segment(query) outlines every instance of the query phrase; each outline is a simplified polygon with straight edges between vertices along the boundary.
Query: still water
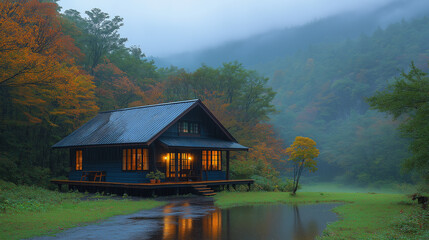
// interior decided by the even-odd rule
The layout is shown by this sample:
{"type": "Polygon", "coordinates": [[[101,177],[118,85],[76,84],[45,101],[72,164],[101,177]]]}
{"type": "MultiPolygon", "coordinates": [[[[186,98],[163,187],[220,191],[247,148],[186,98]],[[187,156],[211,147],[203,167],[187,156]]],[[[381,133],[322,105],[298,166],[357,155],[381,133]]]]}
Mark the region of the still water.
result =
{"type": "Polygon", "coordinates": [[[336,204],[301,205],[297,206],[281,204],[269,205],[244,206],[221,210],[215,207],[211,198],[199,198],[194,198],[170,200],[170,203],[164,206],[130,215],[114,217],[100,223],[71,229],[51,237],[34,238],[37,239],[154,239],[229,239],[234,240],[247,239],[283,239],[303,240],[312,239],[321,234],[329,223],[337,220],[336,214],[330,211],[336,204]]]}

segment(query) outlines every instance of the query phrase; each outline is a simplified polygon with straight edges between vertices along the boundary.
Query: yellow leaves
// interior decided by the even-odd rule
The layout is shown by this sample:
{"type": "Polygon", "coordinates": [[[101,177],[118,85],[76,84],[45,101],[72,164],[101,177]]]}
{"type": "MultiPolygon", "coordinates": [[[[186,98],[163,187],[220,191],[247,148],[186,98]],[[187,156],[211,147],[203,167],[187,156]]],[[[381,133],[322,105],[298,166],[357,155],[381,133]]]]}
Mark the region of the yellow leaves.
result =
{"type": "Polygon", "coordinates": [[[310,138],[298,136],[295,139],[295,140],[291,146],[286,149],[286,153],[289,157],[288,161],[292,161],[299,165],[305,167],[303,168],[308,168],[311,173],[317,170],[316,165],[318,164],[315,160],[318,156],[320,152],[316,147],[316,142],[310,138]]]}
{"type": "Polygon", "coordinates": [[[52,83],[51,87],[53,88],[49,95],[52,101],[56,103],[50,111],[50,115],[62,115],[76,120],[81,119],[80,116],[92,116],[98,109],[96,106],[94,92],[95,86],[92,81],[92,76],[85,74],[78,68],[74,66],[69,67],[64,64],[57,72],[56,81],[52,83]]]}

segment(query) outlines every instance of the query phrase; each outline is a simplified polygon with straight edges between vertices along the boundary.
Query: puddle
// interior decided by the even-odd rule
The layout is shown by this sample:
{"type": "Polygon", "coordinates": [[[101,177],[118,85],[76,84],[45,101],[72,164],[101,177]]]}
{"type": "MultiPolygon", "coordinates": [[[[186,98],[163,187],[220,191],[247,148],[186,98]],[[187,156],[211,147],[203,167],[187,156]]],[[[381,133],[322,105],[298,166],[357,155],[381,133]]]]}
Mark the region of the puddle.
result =
{"type": "Polygon", "coordinates": [[[321,234],[329,222],[337,221],[337,215],[330,210],[339,204],[300,205],[296,206],[281,204],[248,206],[236,207],[222,210],[215,207],[211,198],[197,197],[196,198],[178,199],[170,200],[170,203],[162,207],[143,211],[134,214],[122,216],[116,216],[97,224],[73,228],[60,233],[55,236],[46,236],[34,239],[133,239],[209,239],[286,239],[302,240],[312,239],[321,234]]]}

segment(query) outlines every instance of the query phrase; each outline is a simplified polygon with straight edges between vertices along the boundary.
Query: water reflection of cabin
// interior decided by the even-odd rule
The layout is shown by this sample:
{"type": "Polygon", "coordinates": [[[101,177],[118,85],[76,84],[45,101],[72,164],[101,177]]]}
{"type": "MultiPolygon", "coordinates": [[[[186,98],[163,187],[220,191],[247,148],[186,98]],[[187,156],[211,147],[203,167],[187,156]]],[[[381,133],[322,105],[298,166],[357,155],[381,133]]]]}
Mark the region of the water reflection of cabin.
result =
{"type": "Polygon", "coordinates": [[[100,113],[94,118],[53,146],[53,148],[69,148],[72,170],[69,175],[69,180],[79,181],[84,180],[83,175],[91,172],[98,173],[103,173],[99,180],[106,182],[129,183],[148,183],[147,172],[158,170],[165,173],[166,177],[162,182],[204,181],[229,180],[229,151],[246,151],[248,148],[239,144],[236,140],[216,118],[200,100],[189,100],[108,111],[100,113]]]}

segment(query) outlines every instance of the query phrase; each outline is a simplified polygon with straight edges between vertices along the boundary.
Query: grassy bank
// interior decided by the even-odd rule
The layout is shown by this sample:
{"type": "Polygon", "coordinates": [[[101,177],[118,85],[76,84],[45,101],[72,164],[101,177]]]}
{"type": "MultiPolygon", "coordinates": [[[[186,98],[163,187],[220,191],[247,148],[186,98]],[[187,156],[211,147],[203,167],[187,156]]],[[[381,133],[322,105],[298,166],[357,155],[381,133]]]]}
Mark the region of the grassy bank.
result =
{"type": "Polygon", "coordinates": [[[132,200],[124,198],[113,199],[112,197],[99,197],[95,198],[81,193],[61,193],[36,187],[18,186],[2,183],[0,187],[0,239],[20,239],[49,234],[53,234],[61,231],[65,229],[101,220],[115,215],[128,214],[141,210],[148,209],[162,205],[164,203],[153,200],[132,200]]]}
{"type": "Polygon", "coordinates": [[[253,204],[278,203],[297,204],[311,204],[325,202],[342,202],[346,203],[332,210],[340,215],[340,220],[329,225],[322,235],[321,239],[429,239],[428,216],[428,211],[423,211],[405,195],[397,194],[344,193],[327,193],[305,192],[298,192],[296,196],[292,196],[288,193],[280,192],[222,192],[215,196],[216,205],[221,208],[225,208],[242,205],[253,204]]]}

